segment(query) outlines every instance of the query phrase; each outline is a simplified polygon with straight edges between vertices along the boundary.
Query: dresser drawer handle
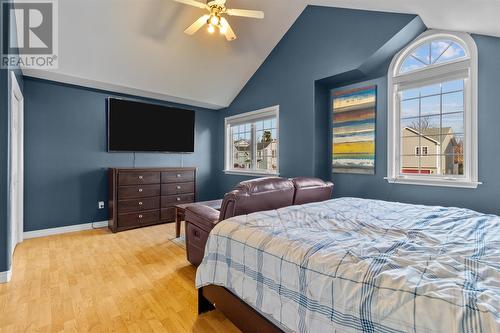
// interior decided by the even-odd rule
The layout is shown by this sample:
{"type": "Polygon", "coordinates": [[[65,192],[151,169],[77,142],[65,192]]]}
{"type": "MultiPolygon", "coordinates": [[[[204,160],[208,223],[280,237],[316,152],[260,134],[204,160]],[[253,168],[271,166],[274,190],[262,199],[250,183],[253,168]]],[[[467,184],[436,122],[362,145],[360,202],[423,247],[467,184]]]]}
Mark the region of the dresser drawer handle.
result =
{"type": "Polygon", "coordinates": [[[181,174],[177,174],[176,177],[179,178],[181,177],[181,174]]]}
{"type": "Polygon", "coordinates": [[[139,203],[138,201],[139,206],[142,206],[143,204],[144,203],[140,201],[139,203]]]}
{"type": "Polygon", "coordinates": [[[176,200],[179,201],[182,199],[179,197],[177,197],[176,200]]]}
{"type": "Polygon", "coordinates": [[[144,178],[142,177],[144,176],[140,175],[139,174],[138,179],[142,180],[144,178]]]}
{"type": "Polygon", "coordinates": [[[176,187],[178,190],[181,189],[181,186],[176,186],[176,187]]]}
{"type": "Polygon", "coordinates": [[[137,192],[143,192],[143,189],[141,188],[137,190],[139,191],[137,192]]]}
{"type": "Polygon", "coordinates": [[[194,230],[193,233],[196,238],[199,238],[200,236],[200,234],[198,230],[194,230]]]}
{"type": "Polygon", "coordinates": [[[144,217],[142,216],[144,215],[140,214],[138,215],[139,219],[142,219],[144,217]]]}

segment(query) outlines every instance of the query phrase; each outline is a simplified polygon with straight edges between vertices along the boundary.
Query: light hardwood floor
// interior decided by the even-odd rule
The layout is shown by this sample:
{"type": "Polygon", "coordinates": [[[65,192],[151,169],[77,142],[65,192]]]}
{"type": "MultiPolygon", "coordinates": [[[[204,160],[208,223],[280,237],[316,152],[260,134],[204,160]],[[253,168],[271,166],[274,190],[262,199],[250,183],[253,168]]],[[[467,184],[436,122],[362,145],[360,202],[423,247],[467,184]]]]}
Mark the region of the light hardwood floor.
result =
{"type": "Polygon", "coordinates": [[[14,256],[12,281],[6,284],[0,284],[0,332],[240,332],[220,312],[214,311],[197,316],[197,293],[194,286],[195,268],[187,262],[184,249],[169,240],[174,237],[174,223],[112,234],[106,229],[92,230],[27,240],[17,246],[14,256]]]}

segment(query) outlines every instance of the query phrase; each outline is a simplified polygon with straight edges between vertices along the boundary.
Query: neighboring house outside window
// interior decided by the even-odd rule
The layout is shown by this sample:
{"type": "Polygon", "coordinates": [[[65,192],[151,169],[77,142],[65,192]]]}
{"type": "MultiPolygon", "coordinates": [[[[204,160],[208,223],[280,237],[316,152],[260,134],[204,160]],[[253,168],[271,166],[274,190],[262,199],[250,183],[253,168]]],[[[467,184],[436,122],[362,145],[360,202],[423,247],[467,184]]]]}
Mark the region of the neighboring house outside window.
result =
{"type": "Polygon", "coordinates": [[[271,107],[230,117],[225,118],[225,173],[251,174],[262,175],[279,175],[279,162],[278,158],[279,154],[279,106],[271,107]]]}
{"type": "Polygon", "coordinates": [[[388,74],[389,86],[388,152],[388,181],[396,183],[461,187],[475,187],[479,184],[477,170],[477,48],[469,34],[461,33],[426,31],[414,42],[394,57],[388,74]]]}

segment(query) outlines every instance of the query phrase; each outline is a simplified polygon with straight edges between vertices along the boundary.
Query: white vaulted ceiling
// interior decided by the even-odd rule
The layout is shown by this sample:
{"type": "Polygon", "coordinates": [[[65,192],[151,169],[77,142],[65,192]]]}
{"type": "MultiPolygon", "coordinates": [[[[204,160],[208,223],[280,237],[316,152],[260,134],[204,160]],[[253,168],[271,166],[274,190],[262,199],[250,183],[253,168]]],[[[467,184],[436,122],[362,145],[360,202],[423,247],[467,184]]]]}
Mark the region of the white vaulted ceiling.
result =
{"type": "Polygon", "coordinates": [[[500,25],[497,16],[500,11],[500,0],[322,0],[228,0],[227,7],[264,10],[265,20],[230,17],[230,22],[239,39],[228,43],[222,35],[209,35],[204,28],[193,36],[184,35],[183,30],[204,13],[202,10],[167,0],[59,0],[59,69],[52,71],[23,70],[26,75],[97,88],[217,109],[228,106],[308,4],[383,11],[419,14],[428,27],[447,30],[454,30],[500,36],[500,25]]]}

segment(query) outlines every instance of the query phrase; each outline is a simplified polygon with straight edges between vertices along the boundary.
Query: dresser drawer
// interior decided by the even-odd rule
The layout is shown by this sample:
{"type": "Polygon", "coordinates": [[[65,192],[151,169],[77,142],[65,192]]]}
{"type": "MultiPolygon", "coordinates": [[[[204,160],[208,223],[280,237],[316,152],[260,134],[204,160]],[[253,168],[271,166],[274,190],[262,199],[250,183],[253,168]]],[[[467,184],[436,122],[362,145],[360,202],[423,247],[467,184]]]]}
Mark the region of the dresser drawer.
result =
{"type": "Polygon", "coordinates": [[[178,204],[193,203],[194,201],[194,194],[180,194],[178,195],[166,196],[162,196],[161,199],[161,207],[164,208],[170,207],[178,204]]]}
{"type": "Polygon", "coordinates": [[[195,177],[195,171],[193,170],[184,170],[182,171],[172,171],[162,172],[161,175],[161,182],[164,183],[188,182],[193,182],[195,177]]]}
{"type": "Polygon", "coordinates": [[[118,214],[129,212],[142,211],[147,210],[160,209],[160,197],[152,197],[150,198],[131,199],[125,200],[120,200],[118,203],[118,214]]]}
{"type": "Polygon", "coordinates": [[[174,195],[179,194],[194,193],[195,185],[194,187],[194,182],[189,182],[185,183],[180,183],[162,184],[161,187],[161,194],[164,195],[174,195]]]}
{"type": "Polygon", "coordinates": [[[127,185],[153,184],[160,183],[160,172],[120,172],[118,176],[118,182],[120,186],[127,185]]]}
{"type": "Polygon", "coordinates": [[[175,221],[176,217],[176,209],[173,207],[169,207],[171,208],[162,208],[160,217],[162,221],[175,221]]]}
{"type": "Polygon", "coordinates": [[[139,213],[121,214],[118,217],[118,227],[124,227],[139,226],[143,224],[149,224],[154,223],[159,221],[160,217],[160,210],[153,210],[155,211],[141,212],[139,213]]]}
{"type": "Polygon", "coordinates": [[[146,185],[126,186],[122,186],[118,187],[118,199],[138,198],[143,197],[151,197],[160,195],[160,183],[155,185],[146,185]]]}

